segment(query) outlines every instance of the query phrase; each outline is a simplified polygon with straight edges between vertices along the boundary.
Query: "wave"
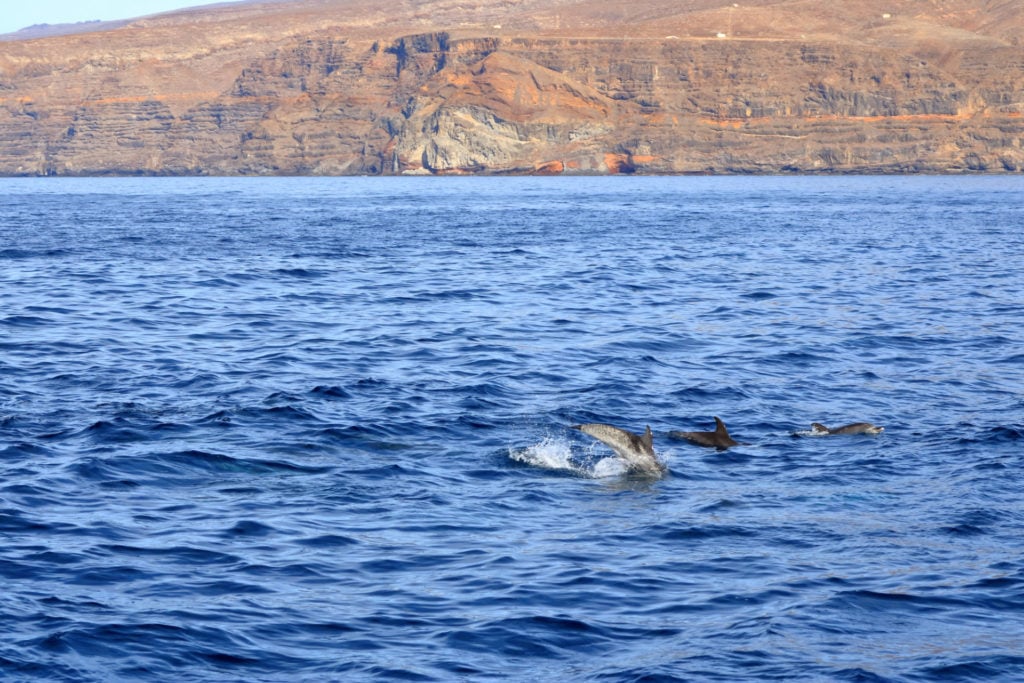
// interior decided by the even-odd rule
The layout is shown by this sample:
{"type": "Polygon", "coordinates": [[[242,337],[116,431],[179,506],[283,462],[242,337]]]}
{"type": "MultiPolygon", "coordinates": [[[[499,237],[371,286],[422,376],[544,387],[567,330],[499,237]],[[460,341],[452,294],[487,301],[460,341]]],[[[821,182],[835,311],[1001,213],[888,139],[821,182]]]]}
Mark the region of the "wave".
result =
{"type": "Polygon", "coordinates": [[[555,659],[563,656],[563,652],[598,651],[615,641],[614,634],[600,627],[567,616],[543,616],[539,615],[501,619],[478,625],[471,629],[453,629],[445,638],[447,644],[454,649],[474,652],[478,651],[519,658],[540,659],[555,659]]]}
{"type": "Polygon", "coordinates": [[[22,315],[12,315],[4,318],[0,318],[0,326],[16,328],[33,328],[44,327],[52,324],[54,322],[51,319],[38,316],[22,315]]]}
{"type": "Polygon", "coordinates": [[[11,637],[0,643],[0,677],[13,680],[254,681],[367,679],[761,680],[930,680],[1024,676],[1017,624],[1024,598],[1018,538],[1022,536],[1019,314],[1021,179],[854,179],[596,178],[539,180],[216,179],[147,181],[76,181],[98,192],[18,189],[45,220],[20,222],[0,209],[0,578],[0,620],[11,637]],[[640,484],[606,446],[563,427],[578,421],[651,426],[674,475],[640,484]],[[707,429],[717,413],[745,446],[724,453],[668,440],[667,430],[707,429]],[[812,420],[843,424],[863,419],[891,426],[880,439],[807,438],[812,420]],[[941,211],[947,195],[994,214],[941,211]]]}
{"type": "Polygon", "coordinates": [[[74,253],[72,250],[59,248],[39,249],[4,248],[0,250],[0,259],[20,260],[38,258],[61,258],[69,256],[74,253]]]}
{"type": "Polygon", "coordinates": [[[117,481],[136,484],[143,483],[165,487],[175,483],[179,485],[191,485],[216,479],[219,475],[234,474],[240,477],[274,473],[319,474],[331,471],[332,467],[297,464],[289,461],[264,458],[245,458],[191,449],[181,451],[146,453],[133,455],[93,456],[82,458],[71,466],[70,470],[83,479],[95,482],[117,481]]]}
{"type": "Polygon", "coordinates": [[[318,385],[309,391],[313,395],[322,398],[337,400],[348,400],[353,398],[352,394],[339,386],[318,385]]]}

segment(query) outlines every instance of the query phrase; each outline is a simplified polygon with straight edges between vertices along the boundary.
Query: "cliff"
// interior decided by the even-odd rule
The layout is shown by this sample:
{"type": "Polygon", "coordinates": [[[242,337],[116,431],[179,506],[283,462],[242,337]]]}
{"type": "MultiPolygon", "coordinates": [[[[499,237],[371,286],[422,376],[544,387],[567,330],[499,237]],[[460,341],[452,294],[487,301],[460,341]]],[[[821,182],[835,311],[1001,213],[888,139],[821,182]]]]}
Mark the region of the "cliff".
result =
{"type": "Polygon", "coordinates": [[[1024,171],[1024,5],[1008,0],[862,0],[854,10],[828,0],[636,0],[628,4],[604,0],[448,0],[297,0],[236,3],[165,14],[89,30],[26,40],[13,33],[0,42],[0,175],[187,174],[1006,172],[1024,171]]]}

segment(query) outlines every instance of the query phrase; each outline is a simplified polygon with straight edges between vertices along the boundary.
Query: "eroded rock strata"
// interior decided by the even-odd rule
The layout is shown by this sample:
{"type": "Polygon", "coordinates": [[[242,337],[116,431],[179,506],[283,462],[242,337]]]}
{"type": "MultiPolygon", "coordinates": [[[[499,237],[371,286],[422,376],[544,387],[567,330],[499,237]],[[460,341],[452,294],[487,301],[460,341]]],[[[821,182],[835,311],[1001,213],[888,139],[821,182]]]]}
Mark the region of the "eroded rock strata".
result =
{"type": "Polygon", "coordinates": [[[838,15],[829,0],[729,3],[710,0],[668,3],[635,0],[628,9],[591,0],[544,3],[484,0],[407,2],[391,7],[365,0],[301,0],[290,3],[248,3],[161,15],[99,31],[0,41],[0,175],[203,174],[974,172],[1024,171],[1024,13],[1014,4],[976,0],[864,2],[856,16],[838,15]]]}

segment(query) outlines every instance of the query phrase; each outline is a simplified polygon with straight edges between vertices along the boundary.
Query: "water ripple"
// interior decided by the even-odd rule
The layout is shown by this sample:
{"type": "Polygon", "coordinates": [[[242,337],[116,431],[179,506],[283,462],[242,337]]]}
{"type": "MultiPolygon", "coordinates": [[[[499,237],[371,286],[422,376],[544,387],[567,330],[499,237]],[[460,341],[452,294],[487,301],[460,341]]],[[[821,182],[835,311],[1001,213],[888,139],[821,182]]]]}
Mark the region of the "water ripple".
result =
{"type": "Polygon", "coordinates": [[[646,681],[833,680],[1015,680],[1023,677],[1024,564],[1018,551],[1024,520],[1020,488],[1024,364],[1016,348],[1023,299],[1020,178],[722,178],[402,179],[0,180],[0,575],[4,580],[0,679],[45,681],[512,680],[646,681]],[[611,450],[568,427],[593,420],[654,433],[655,449],[671,470],[659,481],[629,476],[611,450]],[[720,453],[668,438],[670,431],[709,429],[716,414],[745,445],[720,453]],[[881,436],[813,436],[811,422],[839,425],[864,419],[887,427],[881,436]]]}

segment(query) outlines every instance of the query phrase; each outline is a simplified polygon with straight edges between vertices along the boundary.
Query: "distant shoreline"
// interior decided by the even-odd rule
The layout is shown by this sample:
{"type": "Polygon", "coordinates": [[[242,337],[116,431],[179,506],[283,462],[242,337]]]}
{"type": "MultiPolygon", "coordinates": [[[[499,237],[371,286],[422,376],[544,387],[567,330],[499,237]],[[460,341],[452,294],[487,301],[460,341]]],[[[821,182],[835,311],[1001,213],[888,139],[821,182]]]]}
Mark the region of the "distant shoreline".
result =
{"type": "MultiPolygon", "coordinates": [[[[450,3],[436,0],[384,7],[374,0],[221,3],[127,21],[75,24],[82,32],[0,43],[0,176],[110,176],[613,175],[790,175],[1018,174],[1024,172],[1024,107],[1020,66],[1024,12],[980,0],[963,0],[963,11],[925,10],[909,0],[893,0],[880,10],[870,3],[838,11],[826,0],[775,3],[755,9],[727,0],[683,4],[636,0],[610,12],[603,0],[450,3]]],[[[36,27],[39,31],[63,31],[68,27],[36,27]]]]}
{"type": "Polygon", "coordinates": [[[488,178],[507,178],[544,177],[553,178],[596,177],[618,178],[627,177],[650,178],[693,177],[912,177],[1024,177],[1024,171],[893,171],[875,170],[853,171],[817,171],[782,171],[774,172],[756,171],[655,173],[651,172],[616,173],[580,172],[554,174],[548,173],[505,172],[449,173],[327,174],[230,174],[139,172],[80,174],[0,174],[3,179],[33,178],[40,179],[80,178],[84,179],[177,178],[350,178],[467,178],[471,177],[488,178]]]}

